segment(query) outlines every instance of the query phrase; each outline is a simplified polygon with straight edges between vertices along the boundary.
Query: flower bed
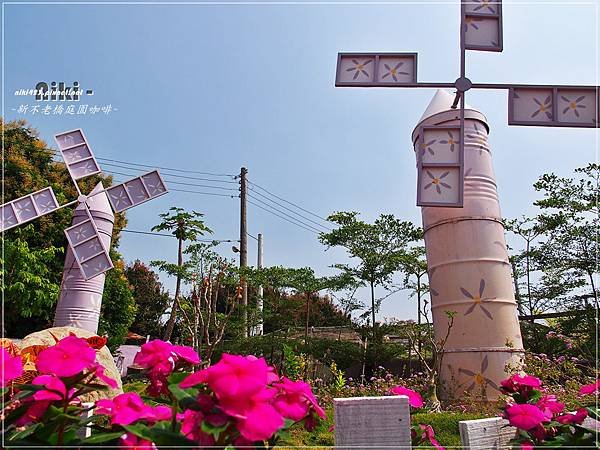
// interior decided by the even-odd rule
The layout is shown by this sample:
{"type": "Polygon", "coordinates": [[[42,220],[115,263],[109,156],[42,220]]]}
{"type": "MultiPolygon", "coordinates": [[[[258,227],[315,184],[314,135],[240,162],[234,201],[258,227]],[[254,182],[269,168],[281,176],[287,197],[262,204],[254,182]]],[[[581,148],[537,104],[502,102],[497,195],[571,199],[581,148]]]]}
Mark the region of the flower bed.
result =
{"type": "Polygon", "coordinates": [[[96,360],[96,351],[86,339],[68,336],[40,352],[35,361],[35,368],[39,374],[28,383],[18,384],[18,378],[23,374],[23,361],[20,355],[1,348],[1,386],[5,404],[2,412],[4,439],[7,448],[36,445],[44,446],[117,445],[124,447],[153,448],[163,445],[174,445],[194,447],[219,446],[272,445],[296,422],[311,430],[325,414],[318,404],[308,384],[278,376],[263,358],[224,354],[217,364],[194,373],[186,371],[201,363],[198,355],[190,348],[156,340],[143,345],[134,362],[144,368],[149,382],[144,393],[126,392],[111,399],[98,400],[92,408],[93,414],[89,419],[83,419],[89,409],[78,399],[82,394],[116,385],[115,381],[106,376],[103,368],[96,360]],[[81,431],[86,426],[92,428],[92,435],[83,439],[81,431]]]}

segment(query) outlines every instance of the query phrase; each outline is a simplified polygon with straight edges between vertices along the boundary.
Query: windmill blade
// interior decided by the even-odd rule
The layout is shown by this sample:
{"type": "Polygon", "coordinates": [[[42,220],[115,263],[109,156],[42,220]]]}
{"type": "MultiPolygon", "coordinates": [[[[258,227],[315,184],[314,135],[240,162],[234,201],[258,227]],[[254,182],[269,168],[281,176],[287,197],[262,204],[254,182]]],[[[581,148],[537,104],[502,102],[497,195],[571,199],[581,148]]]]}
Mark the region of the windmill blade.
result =
{"type": "Polygon", "coordinates": [[[503,51],[502,8],[501,0],[496,0],[493,2],[470,2],[461,4],[464,11],[461,26],[461,33],[464,33],[464,39],[465,49],[469,50],[490,51],[499,52],[503,51]]]}
{"type": "Polygon", "coordinates": [[[110,187],[105,190],[112,207],[115,212],[120,212],[165,194],[168,192],[166,185],[157,169],[122,183],[110,187]]]}
{"type": "Polygon", "coordinates": [[[563,127],[598,128],[600,124],[600,90],[598,86],[593,86],[513,85],[509,85],[508,110],[508,125],[563,127]]]}
{"type": "Polygon", "coordinates": [[[68,242],[73,252],[74,257],[84,278],[88,280],[113,268],[113,265],[109,255],[108,250],[104,245],[87,204],[83,203],[85,205],[86,217],[84,220],[66,229],[65,232],[68,242]]]}
{"type": "Polygon", "coordinates": [[[54,137],[73,182],[77,186],[76,181],[85,177],[100,173],[101,170],[82,130],[78,129],[65,132],[55,135],[54,137]]]}
{"type": "Polygon", "coordinates": [[[48,187],[11,201],[0,206],[0,232],[2,232],[25,223],[69,205],[73,204],[73,202],[60,206],[53,191],[52,187],[48,187]]]}

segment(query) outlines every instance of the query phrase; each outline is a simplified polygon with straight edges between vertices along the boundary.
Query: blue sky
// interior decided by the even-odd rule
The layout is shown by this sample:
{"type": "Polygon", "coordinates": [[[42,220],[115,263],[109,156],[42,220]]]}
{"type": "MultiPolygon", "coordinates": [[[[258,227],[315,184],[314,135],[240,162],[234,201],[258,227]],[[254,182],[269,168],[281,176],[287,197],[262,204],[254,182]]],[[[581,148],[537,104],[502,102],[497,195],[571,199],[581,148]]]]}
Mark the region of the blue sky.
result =
{"type": "MultiPolygon", "coordinates": [[[[9,119],[26,118],[48,143],[60,131],[82,127],[98,157],[208,172],[234,174],[246,165],[250,180],[322,216],[337,210],[357,210],[368,221],[385,212],[420,224],[420,211],[415,205],[416,172],[410,134],[435,91],[430,89],[355,89],[334,87],[336,56],[339,51],[419,52],[419,81],[454,81],[458,72],[458,1],[445,3],[349,4],[35,4],[3,4],[4,58],[3,84],[4,116],[9,119]],[[38,81],[78,81],[83,89],[94,89],[95,95],[79,102],[118,108],[109,114],[64,116],[19,114],[15,109],[34,100],[13,95],[16,89],[33,88],[38,81]]],[[[598,4],[504,2],[504,49],[503,53],[467,52],[467,76],[476,82],[598,85],[598,4]]],[[[551,171],[567,176],[576,168],[597,159],[598,131],[587,129],[561,129],[507,126],[506,91],[470,91],[467,101],[487,115],[491,128],[490,138],[503,213],[508,218],[536,212],[531,203],[538,197],[531,186],[540,174],[551,171]]],[[[334,273],[329,265],[346,260],[343,251],[325,250],[314,234],[249,205],[249,232],[265,234],[265,265],[313,266],[318,274],[334,273]]],[[[128,212],[129,228],[146,231],[158,222],[158,214],[172,205],[203,212],[215,238],[237,239],[239,231],[238,199],[173,192],[128,212]]],[[[127,260],[175,259],[176,243],[168,238],[124,234],[120,249],[127,260]]],[[[385,301],[382,316],[415,317],[415,302],[402,292],[385,301]]],[[[256,261],[255,241],[249,240],[249,262],[256,261]]],[[[234,256],[228,243],[222,245],[223,254],[234,256]]],[[[210,183],[228,188],[234,184],[210,183]]]]}

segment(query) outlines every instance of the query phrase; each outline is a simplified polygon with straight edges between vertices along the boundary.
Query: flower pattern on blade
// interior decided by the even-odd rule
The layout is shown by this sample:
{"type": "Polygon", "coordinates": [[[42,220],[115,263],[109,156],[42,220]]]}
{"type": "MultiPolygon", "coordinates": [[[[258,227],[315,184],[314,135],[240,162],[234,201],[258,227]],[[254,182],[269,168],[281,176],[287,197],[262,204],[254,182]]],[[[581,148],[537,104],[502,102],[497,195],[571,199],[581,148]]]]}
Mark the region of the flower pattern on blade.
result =
{"type": "Polygon", "coordinates": [[[0,350],[1,353],[0,358],[0,362],[1,366],[0,369],[1,373],[0,382],[0,387],[5,387],[13,380],[19,377],[23,372],[23,364],[21,358],[18,356],[12,356],[2,347],[0,350]]]}
{"type": "Polygon", "coordinates": [[[408,397],[410,406],[416,408],[420,408],[424,406],[424,402],[420,394],[410,389],[406,388],[402,386],[397,386],[392,388],[390,392],[395,395],[402,395],[408,397]]]}
{"type": "Polygon", "coordinates": [[[53,346],[49,347],[41,352],[37,357],[36,366],[40,373],[53,374],[60,377],[67,377],[75,375],[93,366],[96,358],[96,354],[95,350],[91,348],[85,339],[74,336],[67,336],[59,341],[53,346]]]}
{"type": "Polygon", "coordinates": [[[465,311],[464,316],[471,314],[474,310],[477,305],[485,315],[491,320],[493,320],[493,317],[489,310],[482,303],[487,302],[495,298],[483,297],[484,292],[486,285],[485,279],[481,279],[480,282],[478,294],[474,295],[464,288],[460,286],[460,291],[469,299],[473,300],[473,304],[465,311]]]}
{"type": "Polygon", "coordinates": [[[459,372],[471,377],[473,377],[472,383],[467,387],[467,391],[472,391],[476,386],[480,386],[482,389],[488,385],[497,390],[499,390],[499,388],[495,382],[485,376],[484,374],[487,370],[489,365],[488,354],[482,360],[479,372],[476,373],[470,370],[462,368],[459,368],[459,372]]]}

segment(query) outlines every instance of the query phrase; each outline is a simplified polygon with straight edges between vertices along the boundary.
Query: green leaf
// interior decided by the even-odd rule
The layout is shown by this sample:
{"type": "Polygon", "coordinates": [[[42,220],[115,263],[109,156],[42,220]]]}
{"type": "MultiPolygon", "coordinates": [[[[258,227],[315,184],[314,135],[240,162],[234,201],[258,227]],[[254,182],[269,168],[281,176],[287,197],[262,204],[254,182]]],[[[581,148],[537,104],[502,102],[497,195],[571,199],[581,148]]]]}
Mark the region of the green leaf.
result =
{"type": "Polygon", "coordinates": [[[124,433],[121,431],[117,432],[95,434],[83,440],[82,444],[86,445],[89,444],[93,444],[104,443],[115,440],[121,437],[124,433]]]}
{"type": "Polygon", "coordinates": [[[202,431],[215,437],[216,440],[218,440],[220,436],[220,434],[226,430],[230,424],[229,422],[228,422],[223,425],[219,427],[214,426],[210,424],[206,421],[201,422],[201,429],[202,431]]]}
{"type": "Polygon", "coordinates": [[[600,409],[595,407],[587,407],[586,409],[588,413],[588,417],[589,416],[596,420],[600,420],[600,409]]]}
{"type": "Polygon", "coordinates": [[[176,384],[170,384],[168,388],[169,390],[177,400],[183,404],[184,403],[188,405],[192,402],[196,401],[197,390],[192,390],[194,391],[194,395],[190,392],[181,388],[176,384]]]}
{"type": "Polygon", "coordinates": [[[152,434],[150,429],[146,425],[139,423],[136,424],[122,425],[124,429],[133,434],[144,439],[148,440],[152,440],[152,434]]]}
{"type": "Polygon", "coordinates": [[[196,448],[198,444],[186,438],[180,434],[167,430],[159,428],[154,428],[150,431],[152,432],[152,436],[150,440],[159,446],[175,446],[192,447],[196,448]]]}
{"type": "Polygon", "coordinates": [[[32,434],[38,429],[44,425],[41,423],[37,423],[37,424],[27,427],[25,430],[19,431],[14,432],[9,434],[8,441],[17,441],[22,439],[32,434]]]}
{"type": "Polygon", "coordinates": [[[185,372],[173,372],[168,378],[168,383],[171,384],[180,384],[187,376],[191,375],[191,373],[185,372]]]}

